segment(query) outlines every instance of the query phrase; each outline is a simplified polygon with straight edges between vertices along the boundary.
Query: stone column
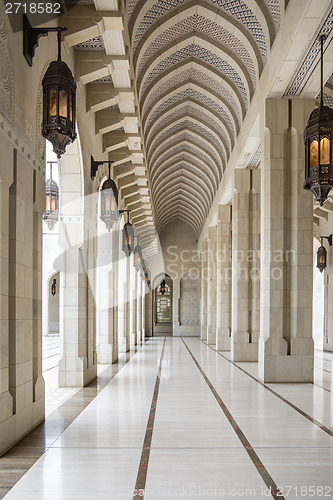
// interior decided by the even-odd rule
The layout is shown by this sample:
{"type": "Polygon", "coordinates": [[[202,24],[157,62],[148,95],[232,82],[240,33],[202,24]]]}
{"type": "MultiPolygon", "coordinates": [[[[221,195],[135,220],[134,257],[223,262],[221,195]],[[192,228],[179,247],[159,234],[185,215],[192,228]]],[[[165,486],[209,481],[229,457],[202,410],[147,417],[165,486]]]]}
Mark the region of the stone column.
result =
{"type": "MultiPolygon", "coordinates": [[[[91,357],[89,345],[94,340],[90,338],[89,331],[89,326],[88,297],[89,293],[88,284],[88,278],[86,273],[87,265],[87,257],[85,249],[71,248],[66,251],[62,258],[60,277],[60,336],[63,341],[63,348],[62,357],[59,362],[59,387],[84,387],[97,376],[97,365],[91,357]]],[[[70,231],[70,226],[62,229],[70,231]]]]}
{"type": "Polygon", "coordinates": [[[312,268],[313,228],[313,195],[303,189],[304,175],[304,144],[303,135],[307,120],[315,105],[311,100],[292,100],[267,99],[265,104],[262,141],[263,147],[262,176],[261,259],[261,305],[259,355],[259,378],[266,382],[313,382],[312,301],[313,272],[312,268]]]}
{"type": "MultiPolygon", "coordinates": [[[[1,239],[0,252],[0,267],[1,271],[0,290],[0,298],[1,302],[0,315],[1,340],[0,363],[0,435],[5,436],[0,441],[0,453],[9,447],[11,441],[15,442],[15,435],[10,436],[10,418],[13,414],[13,396],[9,389],[10,380],[9,371],[9,352],[10,348],[9,327],[9,234],[10,221],[9,206],[9,187],[13,181],[13,153],[10,148],[3,163],[7,168],[7,176],[4,176],[1,169],[0,192],[0,235],[1,239]],[[10,439],[5,438],[9,435],[10,439]]],[[[5,151],[2,146],[1,151],[5,151]]]]}
{"type": "Polygon", "coordinates": [[[258,337],[252,337],[251,325],[252,291],[252,264],[253,260],[252,237],[252,215],[253,193],[253,180],[254,172],[251,170],[235,170],[234,175],[234,188],[232,222],[232,325],[231,348],[231,357],[233,361],[257,361],[258,357],[258,337]]]}
{"type": "Polygon", "coordinates": [[[219,206],[218,211],[217,238],[217,296],[216,319],[216,350],[230,351],[231,323],[231,289],[232,277],[231,240],[232,206],[219,206]]]}
{"type": "Polygon", "coordinates": [[[118,276],[119,272],[119,232],[117,228],[112,229],[112,238],[113,236],[112,245],[113,256],[112,263],[112,272],[110,278],[110,305],[111,307],[110,312],[111,332],[110,332],[113,354],[114,360],[117,360],[119,351],[118,346],[118,286],[119,280],[118,276]]]}
{"type": "Polygon", "coordinates": [[[97,267],[98,279],[97,291],[98,295],[98,332],[97,349],[98,363],[107,364],[114,362],[111,338],[110,334],[112,329],[110,323],[111,319],[110,314],[110,276],[112,264],[112,233],[109,236],[105,235],[99,238],[99,247],[101,247],[103,242],[105,248],[99,248],[98,263],[97,267]]]}
{"type": "Polygon", "coordinates": [[[260,327],[260,271],[261,267],[260,256],[260,241],[261,205],[260,195],[261,191],[261,170],[251,170],[251,187],[252,185],[250,202],[251,206],[250,227],[250,256],[249,263],[250,285],[250,325],[251,343],[259,345],[260,327]]]}
{"type": "Polygon", "coordinates": [[[41,295],[41,229],[42,225],[41,214],[44,209],[45,195],[45,182],[34,169],[31,163],[20,151],[14,150],[5,137],[0,132],[0,149],[3,155],[0,171],[0,204],[1,208],[0,227],[1,241],[0,256],[1,276],[0,285],[1,303],[0,314],[1,336],[0,369],[0,453],[3,452],[43,421],[45,401],[42,372],[41,295]]]}
{"type": "MultiPolygon", "coordinates": [[[[130,349],[129,330],[129,323],[128,319],[129,313],[129,258],[127,258],[119,246],[118,279],[119,284],[118,291],[118,314],[119,322],[118,326],[119,330],[119,352],[126,352],[130,349]]],[[[120,226],[119,231],[119,243],[121,246],[122,230],[120,226]]]]}
{"type": "Polygon", "coordinates": [[[217,227],[209,227],[208,234],[209,232],[208,249],[208,284],[207,293],[207,344],[216,344],[216,318],[217,296],[217,287],[216,250],[216,243],[217,227]]]}
{"type": "Polygon", "coordinates": [[[133,265],[134,263],[134,253],[130,257],[130,314],[130,345],[134,347],[137,343],[137,331],[136,326],[137,318],[136,320],[137,302],[137,288],[138,284],[136,271],[133,265]]]}
{"type": "Polygon", "coordinates": [[[145,284],[143,283],[141,278],[139,274],[137,276],[138,283],[137,290],[137,342],[141,342],[142,338],[142,295],[144,288],[145,284]]]}
{"type": "Polygon", "coordinates": [[[208,283],[207,268],[207,241],[204,241],[202,245],[201,258],[201,340],[207,340],[207,287],[208,283]]]}
{"type": "MultiPolygon", "coordinates": [[[[328,351],[333,352],[333,256],[333,247],[329,247],[327,243],[326,245],[328,260],[328,266],[325,270],[324,283],[324,294],[325,326],[324,349],[328,351]]],[[[333,362],[331,365],[331,371],[333,375],[333,362]]]]}
{"type": "Polygon", "coordinates": [[[142,307],[141,311],[142,317],[142,329],[141,340],[143,341],[145,340],[146,330],[146,318],[145,314],[146,306],[146,294],[147,292],[145,287],[142,283],[142,307]]]}

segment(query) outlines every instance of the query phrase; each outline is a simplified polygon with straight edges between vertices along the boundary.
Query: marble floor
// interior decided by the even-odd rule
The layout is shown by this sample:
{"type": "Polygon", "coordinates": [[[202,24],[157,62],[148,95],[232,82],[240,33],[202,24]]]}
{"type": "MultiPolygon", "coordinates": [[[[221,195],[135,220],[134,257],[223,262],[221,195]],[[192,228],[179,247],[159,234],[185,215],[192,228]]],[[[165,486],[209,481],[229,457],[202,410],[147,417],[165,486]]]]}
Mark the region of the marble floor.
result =
{"type": "Polygon", "coordinates": [[[10,474],[10,459],[17,467],[18,457],[33,457],[34,464],[3,497],[7,500],[109,500],[144,499],[149,500],[195,498],[333,498],[333,433],[330,427],[330,392],[326,388],[310,384],[263,384],[256,380],[255,365],[232,363],[224,353],[218,353],[196,338],[152,338],[131,352],[116,366],[112,365],[103,380],[76,393],[48,416],[46,424],[32,433],[22,442],[0,459],[0,471],[10,474]],[[76,399],[79,407],[76,416],[68,410],[76,399]]]}

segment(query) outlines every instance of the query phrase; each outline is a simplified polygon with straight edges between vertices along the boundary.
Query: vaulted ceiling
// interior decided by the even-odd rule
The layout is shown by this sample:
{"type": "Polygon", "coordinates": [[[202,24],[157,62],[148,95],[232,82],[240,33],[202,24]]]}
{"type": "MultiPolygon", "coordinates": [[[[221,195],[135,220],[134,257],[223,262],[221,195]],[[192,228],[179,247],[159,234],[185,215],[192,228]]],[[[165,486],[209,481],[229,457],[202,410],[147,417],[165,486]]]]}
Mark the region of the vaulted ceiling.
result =
{"type": "Polygon", "coordinates": [[[260,77],[280,23],[280,0],[137,0],[130,0],[128,6],[128,20],[137,96],[143,131],[147,166],[156,224],[158,229],[177,218],[185,219],[198,234],[206,218],[260,77]]]}

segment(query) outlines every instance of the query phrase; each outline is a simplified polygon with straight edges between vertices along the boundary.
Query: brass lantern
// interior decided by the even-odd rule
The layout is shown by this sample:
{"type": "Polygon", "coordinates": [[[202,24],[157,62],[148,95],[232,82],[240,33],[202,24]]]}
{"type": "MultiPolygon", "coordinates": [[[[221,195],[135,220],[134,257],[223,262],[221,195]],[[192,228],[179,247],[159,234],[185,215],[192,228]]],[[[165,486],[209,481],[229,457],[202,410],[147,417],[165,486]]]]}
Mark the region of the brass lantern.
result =
{"type": "Polygon", "coordinates": [[[151,282],[151,273],[150,269],[146,266],[145,276],[145,280],[148,287],[150,286],[151,282]]]}
{"type": "Polygon", "coordinates": [[[332,234],[329,236],[322,236],[321,239],[321,245],[318,249],[317,254],[317,267],[320,271],[322,273],[327,266],[327,251],[325,247],[323,245],[323,239],[327,239],[330,246],[332,246],[332,234]]]}
{"type": "Polygon", "coordinates": [[[142,259],[142,262],[140,271],[140,275],[143,280],[145,280],[146,276],[147,268],[146,263],[144,259],[142,259]]]}
{"type": "Polygon", "coordinates": [[[59,159],[65,152],[66,146],[76,139],[75,121],[76,109],[76,85],[72,74],[65,62],[61,61],[61,35],[62,27],[57,30],[58,38],[58,60],[52,62],[46,72],[42,82],[43,90],[43,122],[42,135],[52,143],[54,152],[59,159]]]}
{"type": "Polygon", "coordinates": [[[59,188],[56,182],[52,178],[52,164],[57,162],[48,162],[50,165],[50,179],[47,180],[46,185],[46,209],[43,215],[43,219],[46,223],[48,227],[51,231],[53,230],[55,225],[58,221],[59,213],[59,188]]]}
{"type": "Polygon", "coordinates": [[[135,249],[134,247],[134,266],[136,270],[137,271],[141,271],[143,259],[142,254],[141,248],[139,245],[136,245],[135,249]]]}
{"type": "Polygon", "coordinates": [[[163,279],[160,286],[160,292],[163,296],[166,290],[166,283],[165,279],[163,279]]]}
{"type": "Polygon", "coordinates": [[[51,286],[51,292],[52,296],[55,296],[56,292],[56,279],[53,279],[53,282],[51,286]]]}
{"type": "Polygon", "coordinates": [[[118,201],[118,190],[115,183],[110,176],[110,170],[111,166],[109,163],[109,177],[103,184],[101,191],[101,219],[105,224],[109,232],[114,224],[119,220],[118,201]]]}
{"type": "Polygon", "coordinates": [[[129,221],[129,211],[127,211],[128,219],[126,224],[125,225],[124,224],[122,237],[123,237],[122,245],[122,249],[126,256],[130,256],[133,250],[134,246],[134,229],[132,225],[129,221]]]}
{"type": "Polygon", "coordinates": [[[315,109],[310,115],[304,135],[305,147],[305,176],[304,189],[311,190],[321,207],[327,199],[328,194],[333,186],[332,144],[333,140],[333,110],[329,107],[323,105],[323,46],[325,35],[320,36],[321,46],[321,90],[320,107],[315,109]]]}

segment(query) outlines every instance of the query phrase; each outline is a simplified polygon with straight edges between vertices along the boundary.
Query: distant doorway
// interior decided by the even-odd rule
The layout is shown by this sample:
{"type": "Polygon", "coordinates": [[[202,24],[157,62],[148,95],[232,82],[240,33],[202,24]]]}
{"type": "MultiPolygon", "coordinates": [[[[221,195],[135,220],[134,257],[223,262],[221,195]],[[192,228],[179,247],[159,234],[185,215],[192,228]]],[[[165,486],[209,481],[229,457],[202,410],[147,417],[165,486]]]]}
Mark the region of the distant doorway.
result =
{"type": "Polygon", "coordinates": [[[156,277],[154,281],[153,298],[153,336],[173,336],[173,313],[172,309],[173,297],[173,283],[171,278],[167,275],[161,274],[156,277]]]}
{"type": "Polygon", "coordinates": [[[49,281],[48,314],[49,319],[48,324],[48,334],[53,335],[59,335],[59,301],[60,279],[60,273],[58,272],[52,276],[49,281]]]}

